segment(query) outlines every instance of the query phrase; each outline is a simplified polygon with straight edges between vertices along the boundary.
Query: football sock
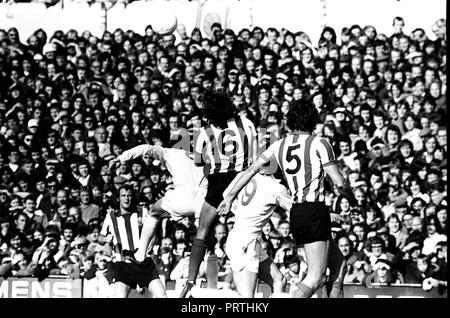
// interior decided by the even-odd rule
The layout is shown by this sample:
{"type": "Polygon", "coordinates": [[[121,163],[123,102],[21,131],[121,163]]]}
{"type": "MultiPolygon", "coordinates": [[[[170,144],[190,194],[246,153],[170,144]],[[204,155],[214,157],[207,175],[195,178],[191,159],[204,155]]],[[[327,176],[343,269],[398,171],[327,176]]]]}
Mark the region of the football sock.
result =
{"type": "Polygon", "coordinates": [[[302,283],[300,283],[296,286],[298,286],[298,289],[293,293],[292,298],[309,298],[314,294],[314,290],[302,283]]]}
{"type": "Polygon", "coordinates": [[[206,240],[200,239],[194,239],[189,261],[189,270],[188,281],[195,282],[196,278],[197,277],[200,265],[203,260],[207,247],[208,246],[206,240]]]}

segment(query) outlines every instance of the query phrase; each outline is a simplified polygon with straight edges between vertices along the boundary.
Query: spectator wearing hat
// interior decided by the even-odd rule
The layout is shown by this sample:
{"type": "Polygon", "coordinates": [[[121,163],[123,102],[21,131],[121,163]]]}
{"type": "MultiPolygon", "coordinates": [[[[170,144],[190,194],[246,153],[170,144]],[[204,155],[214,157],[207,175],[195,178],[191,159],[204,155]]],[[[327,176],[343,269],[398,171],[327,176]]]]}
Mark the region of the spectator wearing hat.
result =
{"type": "Polygon", "coordinates": [[[366,276],[364,280],[365,287],[369,287],[373,284],[387,284],[385,285],[398,284],[403,283],[403,278],[399,272],[393,267],[391,262],[384,259],[379,259],[373,267],[374,272],[366,276]]]}
{"type": "Polygon", "coordinates": [[[18,170],[20,166],[19,161],[20,163],[20,154],[18,149],[16,148],[11,148],[9,152],[8,159],[8,167],[9,167],[11,172],[15,174],[18,170]]]}
{"type": "Polygon", "coordinates": [[[114,178],[113,180],[115,189],[117,190],[121,187],[120,186],[127,182],[127,179],[124,177],[120,175],[115,177],[114,178]]]}

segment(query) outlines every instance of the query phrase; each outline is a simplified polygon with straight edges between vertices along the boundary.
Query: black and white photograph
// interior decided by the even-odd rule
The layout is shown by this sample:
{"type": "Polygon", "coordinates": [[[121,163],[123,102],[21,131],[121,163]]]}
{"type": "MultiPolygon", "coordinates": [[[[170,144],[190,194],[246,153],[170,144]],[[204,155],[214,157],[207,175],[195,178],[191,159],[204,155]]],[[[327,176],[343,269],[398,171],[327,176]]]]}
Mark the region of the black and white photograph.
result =
{"type": "Polygon", "coordinates": [[[177,313],[274,313],[272,298],[292,305],[296,298],[447,298],[447,205],[446,0],[0,0],[0,298],[54,299],[179,298],[180,304],[170,309],[177,313]]]}

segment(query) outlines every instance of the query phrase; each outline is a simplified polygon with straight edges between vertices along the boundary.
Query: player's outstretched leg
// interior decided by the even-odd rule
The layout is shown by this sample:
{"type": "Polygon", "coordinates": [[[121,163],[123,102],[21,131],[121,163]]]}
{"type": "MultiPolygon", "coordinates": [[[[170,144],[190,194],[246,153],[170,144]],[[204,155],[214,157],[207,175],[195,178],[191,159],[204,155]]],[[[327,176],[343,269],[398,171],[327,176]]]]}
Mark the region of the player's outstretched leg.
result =
{"type": "Polygon", "coordinates": [[[304,245],[308,270],[306,277],[298,285],[298,289],[292,293],[291,298],[310,298],[321,285],[326,277],[325,278],[328,259],[329,241],[315,241],[317,242],[308,243],[304,245]]]}
{"type": "Polygon", "coordinates": [[[207,236],[212,225],[215,219],[217,214],[216,209],[209,204],[210,203],[205,202],[202,208],[199,221],[199,227],[195,237],[191,251],[189,262],[189,272],[188,279],[180,295],[180,298],[185,298],[190,289],[195,285],[195,281],[197,277],[200,265],[205,255],[208,244],[206,240],[207,236]]]}

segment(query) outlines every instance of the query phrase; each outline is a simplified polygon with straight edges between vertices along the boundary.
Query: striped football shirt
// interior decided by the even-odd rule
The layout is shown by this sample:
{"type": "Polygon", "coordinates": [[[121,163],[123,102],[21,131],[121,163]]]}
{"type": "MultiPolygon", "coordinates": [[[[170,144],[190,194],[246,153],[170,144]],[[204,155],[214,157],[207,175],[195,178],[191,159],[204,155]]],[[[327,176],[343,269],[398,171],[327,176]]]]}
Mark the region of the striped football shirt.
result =
{"type": "Polygon", "coordinates": [[[202,127],[195,143],[195,164],[199,166],[210,163],[210,174],[224,173],[236,171],[237,172],[245,170],[257,157],[257,133],[252,121],[242,116],[238,118],[229,120],[225,129],[221,129],[212,125],[202,127]]]}
{"type": "Polygon", "coordinates": [[[107,214],[100,233],[101,235],[106,236],[111,233],[113,237],[112,245],[113,244],[115,251],[115,261],[124,261],[123,250],[128,250],[133,251],[138,248],[143,221],[143,216],[147,215],[147,213],[142,213],[142,209],[138,209],[138,212],[134,213],[121,214],[120,216],[118,212],[111,212],[107,214]]]}
{"type": "Polygon", "coordinates": [[[324,167],[335,163],[335,155],[331,146],[326,139],[306,133],[301,132],[291,134],[273,143],[262,155],[266,159],[275,158],[287,182],[295,203],[308,202],[322,202],[325,200],[324,193],[324,167]]]}

